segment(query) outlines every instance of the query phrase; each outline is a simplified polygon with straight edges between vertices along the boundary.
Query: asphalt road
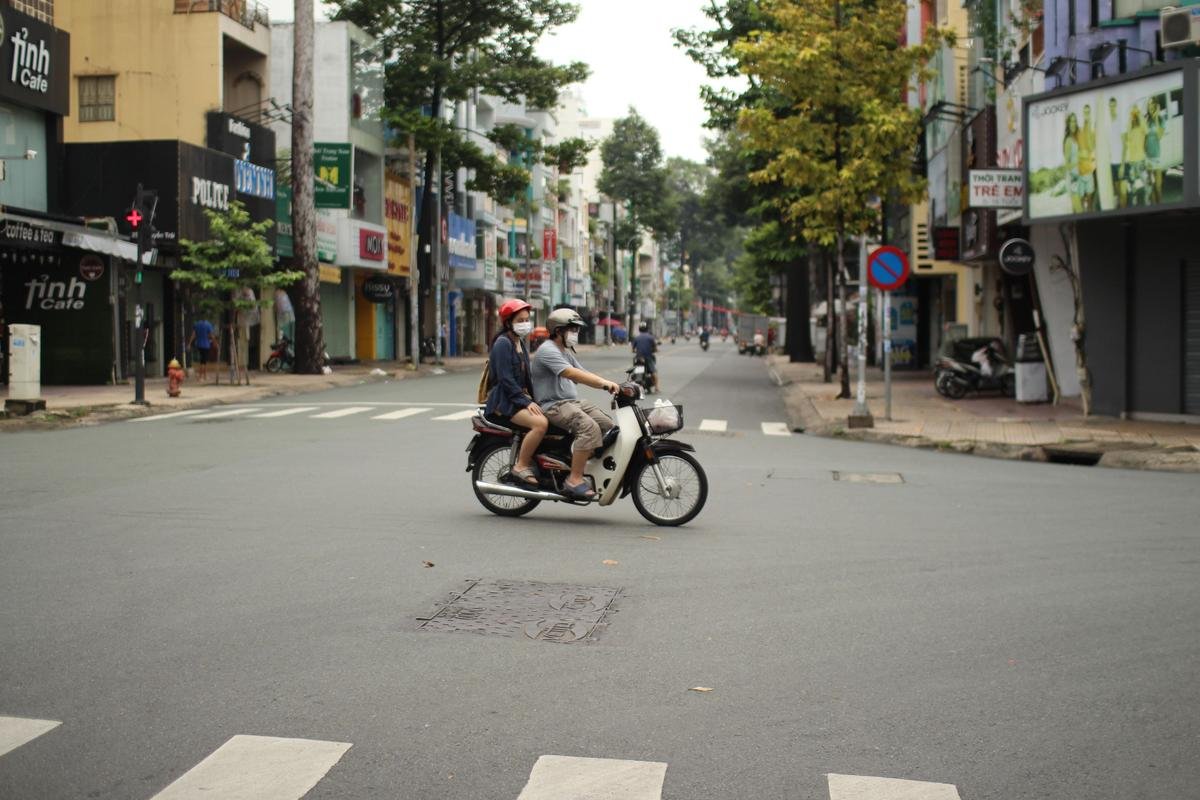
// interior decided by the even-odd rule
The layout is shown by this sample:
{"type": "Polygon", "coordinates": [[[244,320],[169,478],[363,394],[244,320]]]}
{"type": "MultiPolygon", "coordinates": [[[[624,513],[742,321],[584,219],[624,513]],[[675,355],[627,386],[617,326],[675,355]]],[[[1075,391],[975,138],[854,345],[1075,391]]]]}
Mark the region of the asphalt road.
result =
{"type": "MultiPolygon", "coordinates": [[[[654,528],[625,500],[610,508],[543,506],[519,520],[492,517],[474,500],[464,468],[469,422],[433,419],[467,409],[478,376],[459,374],[274,399],[229,417],[187,416],[0,437],[0,715],[62,722],[0,756],[0,798],[151,798],[238,734],[351,744],[305,798],[517,799],[540,755],[556,755],[666,763],[663,799],[830,798],[827,773],[953,783],[964,800],[1188,798],[1200,787],[1200,487],[1195,476],[1020,463],[762,432],[762,424],[785,420],[781,399],[761,360],[680,342],[661,356],[665,396],[683,404],[688,428],[677,437],[696,445],[712,490],[703,514],[684,528],[654,528]],[[565,644],[417,629],[467,579],[533,581],[622,589],[606,627],[594,642],[565,644]],[[833,473],[901,473],[904,483],[876,485],[833,480],[833,473]],[[725,433],[695,431],[702,419],[726,421],[725,433]],[[391,420],[375,417],[405,409],[425,409],[391,420]]],[[[615,377],[628,361],[623,351],[585,355],[585,364],[615,377]]]]}

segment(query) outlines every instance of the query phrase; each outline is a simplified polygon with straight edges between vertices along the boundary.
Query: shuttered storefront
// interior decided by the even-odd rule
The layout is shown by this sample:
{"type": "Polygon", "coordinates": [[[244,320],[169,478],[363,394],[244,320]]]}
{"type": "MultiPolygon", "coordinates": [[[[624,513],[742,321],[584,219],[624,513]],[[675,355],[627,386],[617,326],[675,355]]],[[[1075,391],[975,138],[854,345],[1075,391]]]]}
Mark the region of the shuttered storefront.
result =
{"type": "Polygon", "coordinates": [[[1200,415],[1200,259],[1189,259],[1184,262],[1183,331],[1184,335],[1183,362],[1183,370],[1184,412],[1191,415],[1200,415]]]}

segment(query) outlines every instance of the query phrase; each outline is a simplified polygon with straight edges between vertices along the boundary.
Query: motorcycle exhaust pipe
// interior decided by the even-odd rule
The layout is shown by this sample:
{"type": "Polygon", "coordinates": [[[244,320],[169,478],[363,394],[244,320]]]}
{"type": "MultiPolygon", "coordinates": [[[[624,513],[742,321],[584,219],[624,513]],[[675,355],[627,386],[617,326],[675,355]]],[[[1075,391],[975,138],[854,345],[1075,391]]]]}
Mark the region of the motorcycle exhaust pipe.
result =
{"type": "Polygon", "coordinates": [[[539,500],[552,501],[560,501],[564,499],[562,495],[558,493],[526,489],[507,484],[491,483],[476,480],[475,485],[480,492],[487,494],[495,494],[539,500]]]}

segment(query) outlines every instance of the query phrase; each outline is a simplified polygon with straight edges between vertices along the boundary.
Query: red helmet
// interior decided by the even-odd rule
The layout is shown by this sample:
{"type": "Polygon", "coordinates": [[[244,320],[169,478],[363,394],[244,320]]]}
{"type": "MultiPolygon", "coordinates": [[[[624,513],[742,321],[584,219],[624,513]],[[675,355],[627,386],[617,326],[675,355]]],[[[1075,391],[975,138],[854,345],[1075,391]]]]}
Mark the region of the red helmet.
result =
{"type": "Polygon", "coordinates": [[[506,301],[502,304],[499,310],[499,316],[502,323],[507,323],[518,313],[524,310],[531,310],[532,306],[528,303],[519,299],[514,299],[506,301]]]}

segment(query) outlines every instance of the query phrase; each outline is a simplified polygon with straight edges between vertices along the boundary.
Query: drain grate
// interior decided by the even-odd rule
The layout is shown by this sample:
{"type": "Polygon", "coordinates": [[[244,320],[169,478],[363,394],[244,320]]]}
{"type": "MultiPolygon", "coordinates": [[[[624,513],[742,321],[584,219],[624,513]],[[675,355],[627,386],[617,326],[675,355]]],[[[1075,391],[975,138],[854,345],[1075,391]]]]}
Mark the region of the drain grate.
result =
{"type": "Polygon", "coordinates": [[[832,471],[834,481],[857,483],[882,484],[903,484],[904,480],[902,474],[893,472],[883,473],[865,473],[832,471]]]}
{"type": "Polygon", "coordinates": [[[467,582],[466,588],[453,594],[432,617],[419,618],[419,631],[472,633],[561,643],[576,643],[594,639],[605,626],[621,589],[523,581],[473,579],[467,582]]]}

